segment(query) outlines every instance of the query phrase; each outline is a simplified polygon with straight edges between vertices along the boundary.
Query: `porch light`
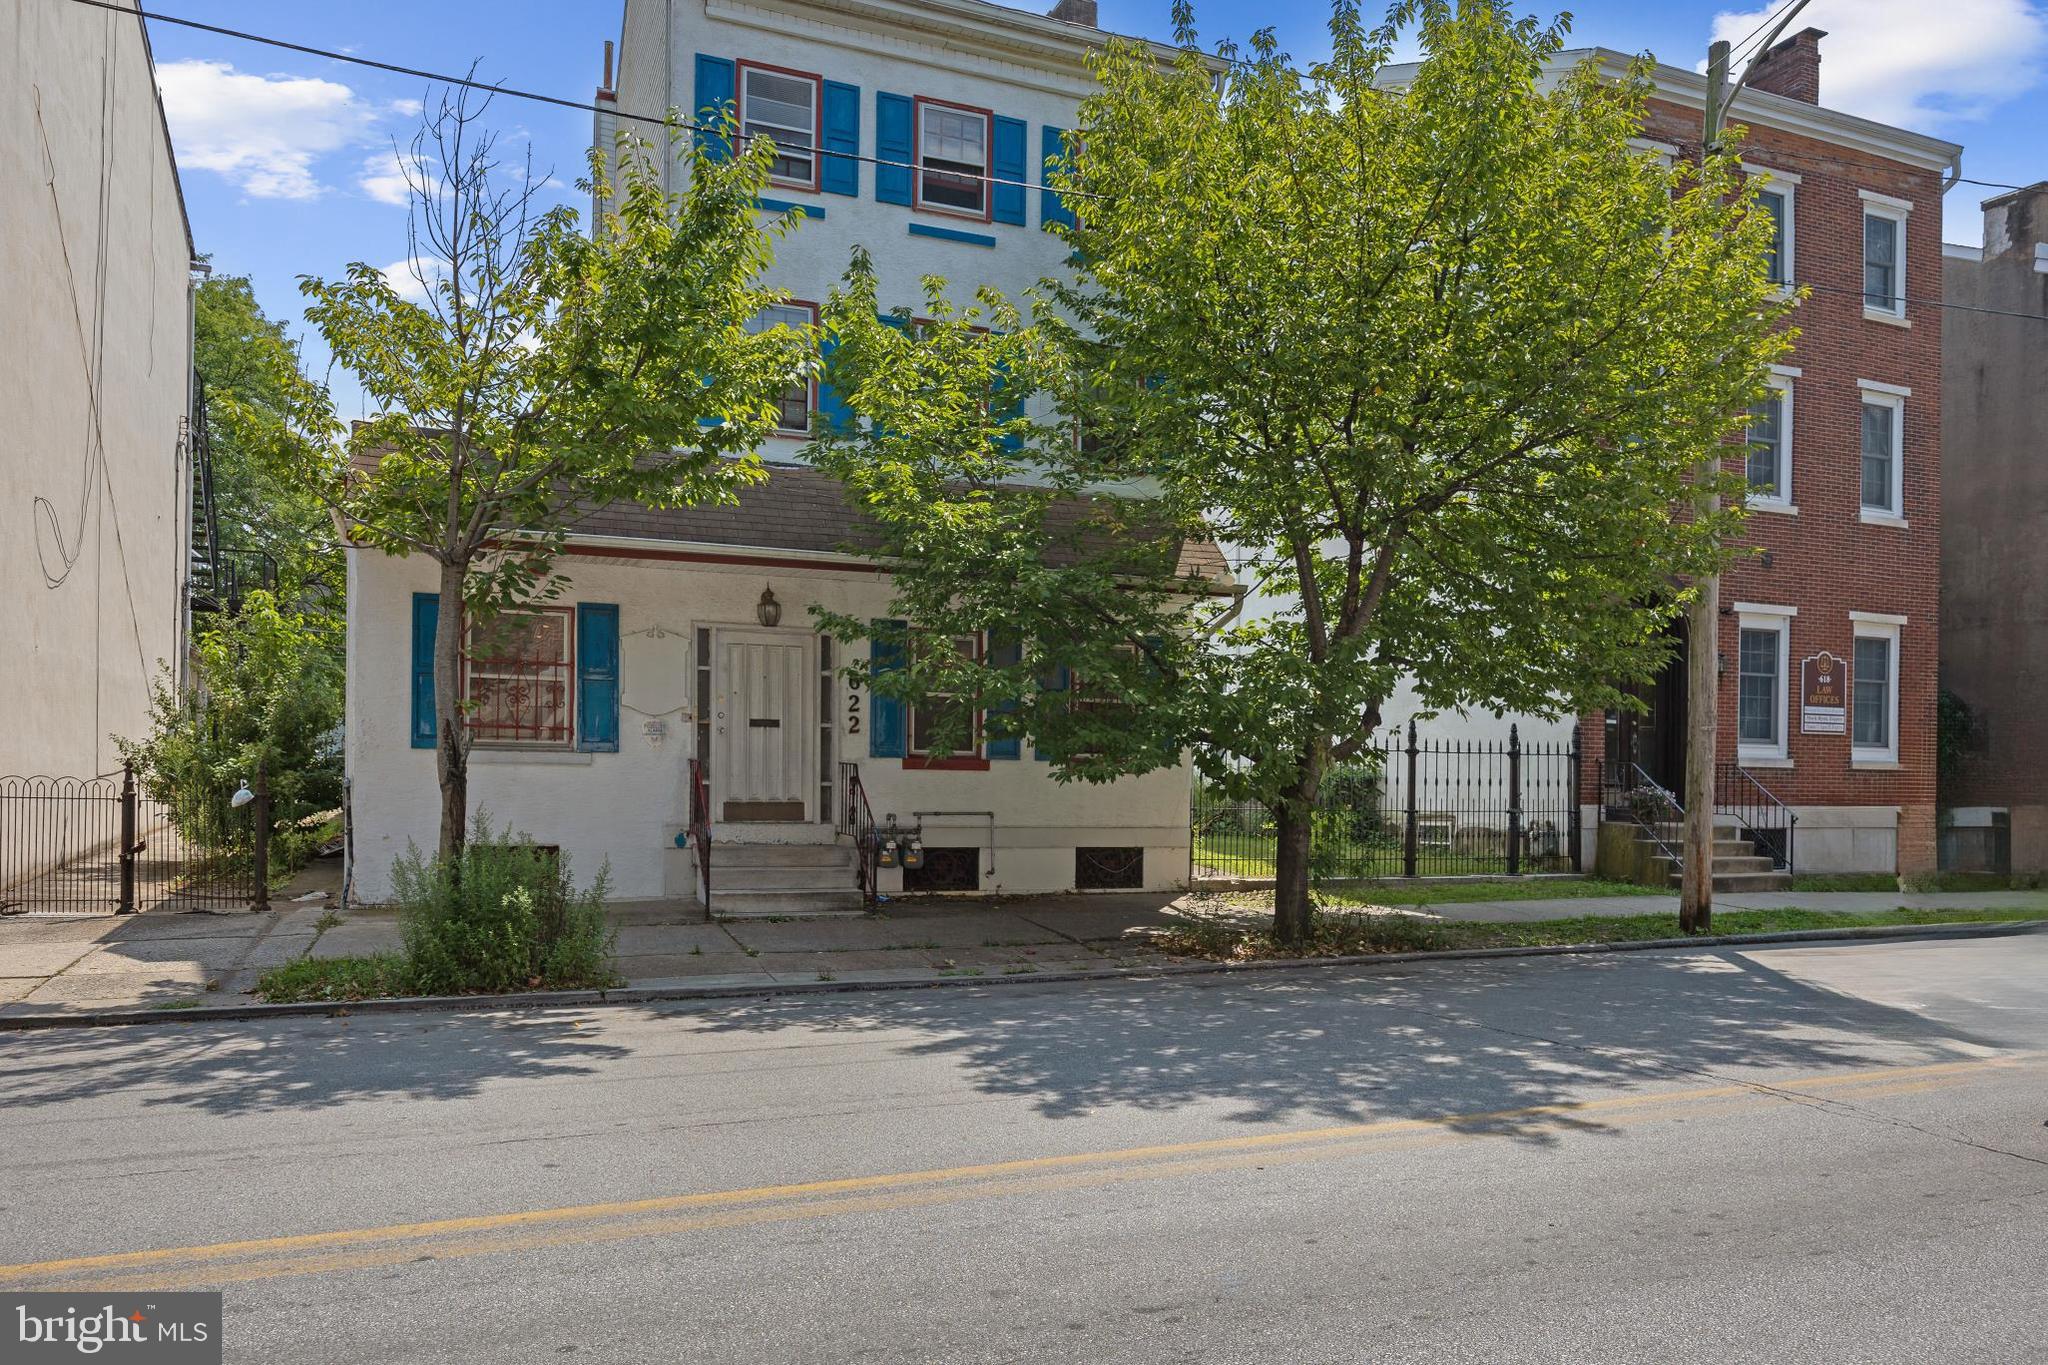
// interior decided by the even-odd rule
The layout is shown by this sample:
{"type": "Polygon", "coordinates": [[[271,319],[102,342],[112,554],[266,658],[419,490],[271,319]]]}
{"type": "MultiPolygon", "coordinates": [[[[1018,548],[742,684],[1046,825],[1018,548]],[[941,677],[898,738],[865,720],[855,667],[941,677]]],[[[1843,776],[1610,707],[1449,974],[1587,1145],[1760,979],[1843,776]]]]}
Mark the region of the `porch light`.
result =
{"type": "Polygon", "coordinates": [[[764,590],[757,604],[757,616],[762,626],[772,628],[779,624],[783,610],[772,590],[772,586],[767,586],[764,590]]]}

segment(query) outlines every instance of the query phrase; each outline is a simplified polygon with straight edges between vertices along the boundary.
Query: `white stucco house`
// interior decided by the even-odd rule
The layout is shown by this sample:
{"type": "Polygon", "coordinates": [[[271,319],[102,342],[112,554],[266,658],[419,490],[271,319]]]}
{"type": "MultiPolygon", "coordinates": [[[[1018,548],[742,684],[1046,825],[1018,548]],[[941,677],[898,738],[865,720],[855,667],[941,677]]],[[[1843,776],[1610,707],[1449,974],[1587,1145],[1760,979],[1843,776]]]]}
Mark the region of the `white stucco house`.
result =
{"type": "MultiPolygon", "coordinates": [[[[838,484],[801,461],[810,414],[836,401],[816,387],[790,391],[786,433],[759,452],[771,474],[732,507],[662,511],[614,505],[579,523],[560,564],[566,590],[527,624],[518,660],[469,657],[472,808],[569,855],[580,881],[605,862],[619,899],[702,898],[718,913],[858,907],[855,839],[870,817],[884,840],[922,847],[921,867],[883,866],[873,890],[1019,892],[1176,887],[1189,876],[1189,774],[1183,766],[1103,785],[1058,782],[1025,742],[997,740],[938,759],[925,754],[916,710],[869,695],[843,676],[847,648],[813,631],[812,605],[877,621],[887,616],[890,588],[875,562],[852,552],[861,530],[838,484]],[[690,836],[695,796],[709,850],[690,836]]],[[[885,307],[920,303],[925,273],[944,275],[959,303],[987,284],[1014,296],[1065,267],[1066,246],[1044,228],[1065,210],[1037,181],[1090,85],[1084,55],[1103,42],[1089,0],[1064,0],[1053,18],[966,0],[627,0],[615,89],[600,90],[600,106],[641,117],[734,104],[743,131],[770,133],[780,152],[767,212],[802,205],[807,221],[781,244],[768,280],[791,293],[790,320],[809,320],[859,244],[873,256],[885,307]]],[[[357,548],[349,553],[348,735],[354,896],[371,903],[389,896],[391,862],[411,844],[432,845],[438,820],[430,655],[436,617],[434,565],[357,548]]],[[[1224,582],[1228,572],[1213,545],[1183,545],[1182,571],[1224,582]]],[[[597,118],[598,145],[610,147],[622,120],[608,111],[597,118]]]]}

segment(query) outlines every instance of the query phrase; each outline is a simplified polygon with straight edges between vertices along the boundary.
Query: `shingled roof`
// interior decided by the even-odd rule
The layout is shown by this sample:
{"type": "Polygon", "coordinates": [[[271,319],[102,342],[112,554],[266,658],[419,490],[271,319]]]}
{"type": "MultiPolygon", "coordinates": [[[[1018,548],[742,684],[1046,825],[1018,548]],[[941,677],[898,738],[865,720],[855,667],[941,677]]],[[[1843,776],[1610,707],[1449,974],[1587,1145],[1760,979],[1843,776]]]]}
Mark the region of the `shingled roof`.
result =
{"type": "MultiPolygon", "coordinates": [[[[737,504],[655,509],[631,503],[618,503],[591,510],[571,528],[571,536],[605,536],[775,551],[859,553],[882,545],[882,537],[847,496],[844,486],[827,474],[807,467],[769,466],[767,479],[740,491],[737,504]]],[[[1215,543],[1201,539],[1181,539],[1176,574],[1199,578],[1221,589],[1231,582],[1225,558],[1215,543]]],[[[1073,503],[1075,516],[1084,504],[1073,503]]]]}

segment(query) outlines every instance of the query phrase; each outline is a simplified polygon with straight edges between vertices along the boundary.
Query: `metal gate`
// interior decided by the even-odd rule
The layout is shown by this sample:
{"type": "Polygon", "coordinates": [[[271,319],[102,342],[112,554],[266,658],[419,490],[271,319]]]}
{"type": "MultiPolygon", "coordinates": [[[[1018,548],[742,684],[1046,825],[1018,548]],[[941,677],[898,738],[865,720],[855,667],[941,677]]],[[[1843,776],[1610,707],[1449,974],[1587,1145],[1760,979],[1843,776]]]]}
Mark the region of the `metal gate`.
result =
{"type": "Polygon", "coordinates": [[[130,767],[119,772],[92,777],[0,776],[0,915],[89,915],[154,910],[251,909],[268,905],[260,866],[267,862],[267,802],[260,797],[237,810],[228,791],[198,793],[173,806],[142,791],[130,767]]]}

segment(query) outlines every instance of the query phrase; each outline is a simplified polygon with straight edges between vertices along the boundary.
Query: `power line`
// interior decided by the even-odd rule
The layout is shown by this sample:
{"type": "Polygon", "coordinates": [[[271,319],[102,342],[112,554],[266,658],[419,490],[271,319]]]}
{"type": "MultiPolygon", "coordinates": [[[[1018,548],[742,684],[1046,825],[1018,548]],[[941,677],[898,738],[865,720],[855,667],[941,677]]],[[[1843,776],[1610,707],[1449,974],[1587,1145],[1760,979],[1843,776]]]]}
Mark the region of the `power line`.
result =
{"type": "Polygon", "coordinates": [[[1730,59],[1731,64],[1741,56],[1744,49],[1748,48],[1759,35],[1765,33],[1783,12],[1797,2],[1797,0],[1786,0],[1784,3],[1768,11],[1760,23],[1739,41],[1731,46],[1730,59]]]}
{"type": "MultiPolygon", "coordinates": [[[[387,62],[121,4],[113,0],[69,0],[74,3],[137,16],[141,18],[390,73],[586,113],[601,114],[655,126],[667,126],[667,119],[622,110],[610,105],[587,102],[387,62]]],[[[834,152],[812,147],[812,153],[884,167],[917,171],[917,164],[853,152],[834,152]]],[[[773,142],[770,136],[709,127],[690,120],[680,120],[677,125],[684,130],[744,142],[758,139],[773,142]]],[[[983,183],[1042,190],[1054,188],[1029,180],[947,171],[954,178],[975,180],[983,183]]],[[[1053,191],[1065,198],[1107,198],[1099,193],[1071,189],[1053,191]]]]}
{"type": "MultiPolygon", "coordinates": [[[[1937,308],[1949,311],[1964,312],[2042,321],[2048,321],[2048,314],[1999,309],[1953,303],[1931,298],[1897,295],[1904,304],[1937,308]]],[[[1856,287],[1835,286],[1799,281],[1797,287],[1824,293],[1865,295],[1865,291],[1856,287]]]]}

